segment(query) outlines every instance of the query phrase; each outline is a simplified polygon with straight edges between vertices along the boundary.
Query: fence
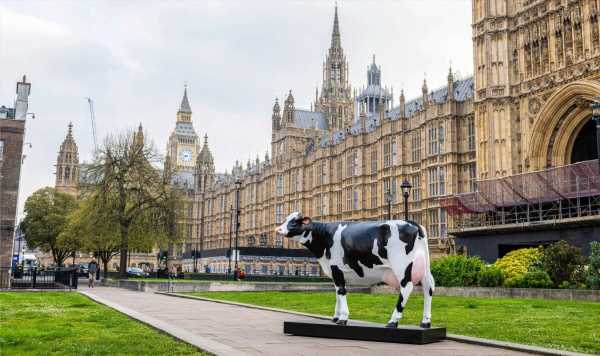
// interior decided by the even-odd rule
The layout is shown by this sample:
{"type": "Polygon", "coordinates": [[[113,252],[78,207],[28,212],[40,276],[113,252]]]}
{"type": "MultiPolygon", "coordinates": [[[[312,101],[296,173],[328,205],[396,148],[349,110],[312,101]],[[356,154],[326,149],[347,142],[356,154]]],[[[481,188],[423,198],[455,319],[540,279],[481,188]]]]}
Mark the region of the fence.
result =
{"type": "MultiPolygon", "coordinates": [[[[6,282],[10,281],[10,288],[13,289],[61,289],[63,288],[76,289],[78,284],[78,274],[76,269],[70,268],[59,268],[51,270],[39,270],[36,268],[2,268],[0,271],[0,277],[6,279],[6,282]]],[[[9,283],[2,284],[3,288],[9,288],[9,283]]]]}

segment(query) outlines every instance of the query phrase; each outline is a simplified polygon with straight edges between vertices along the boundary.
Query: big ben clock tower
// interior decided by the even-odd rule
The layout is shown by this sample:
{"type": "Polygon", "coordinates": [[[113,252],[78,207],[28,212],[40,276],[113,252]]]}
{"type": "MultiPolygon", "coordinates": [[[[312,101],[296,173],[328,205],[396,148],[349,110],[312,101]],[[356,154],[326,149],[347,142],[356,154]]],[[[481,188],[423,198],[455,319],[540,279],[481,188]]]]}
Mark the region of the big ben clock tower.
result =
{"type": "Polygon", "coordinates": [[[181,185],[187,185],[191,190],[193,187],[193,182],[196,159],[199,151],[198,142],[198,136],[195,131],[191,119],[192,111],[188,99],[186,86],[180,107],[177,113],[177,117],[176,126],[169,138],[166,151],[170,161],[175,164],[177,173],[175,177],[175,183],[181,185]]]}

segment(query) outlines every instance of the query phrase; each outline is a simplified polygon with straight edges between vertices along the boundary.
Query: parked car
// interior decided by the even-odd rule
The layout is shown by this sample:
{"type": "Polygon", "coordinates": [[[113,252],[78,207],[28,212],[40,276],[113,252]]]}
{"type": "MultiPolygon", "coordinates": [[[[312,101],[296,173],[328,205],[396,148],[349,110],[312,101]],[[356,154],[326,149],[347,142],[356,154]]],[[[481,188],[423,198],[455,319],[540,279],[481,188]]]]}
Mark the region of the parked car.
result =
{"type": "Polygon", "coordinates": [[[66,266],[69,268],[76,268],[78,271],[78,277],[81,278],[88,278],[88,264],[73,264],[66,266]]]}
{"type": "Polygon", "coordinates": [[[128,266],[127,271],[128,276],[137,277],[148,277],[149,275],[150,274],[144,271],[140,268],[136,267],[129,267],[128,266]]]}

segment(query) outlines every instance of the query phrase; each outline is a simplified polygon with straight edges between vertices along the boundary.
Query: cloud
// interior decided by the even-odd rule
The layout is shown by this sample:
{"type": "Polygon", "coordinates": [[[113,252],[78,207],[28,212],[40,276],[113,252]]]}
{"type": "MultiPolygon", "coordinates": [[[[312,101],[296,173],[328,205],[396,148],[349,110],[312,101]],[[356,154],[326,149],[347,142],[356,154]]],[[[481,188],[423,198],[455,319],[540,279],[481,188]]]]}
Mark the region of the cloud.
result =
{"type": "MultiPolygon", "coordinates": [[[[262,158],[270,140],[270,118],[274,97],[282,98],[289,89],[293,90],[297,107],[308,108],[314,99],[315,86],[321,84],[323,63],[331,40],[333,3],[325,1],[179,1],[175,2],[141,1],[74,2],[57,0],[50,2],[3,1],[0,10],[0,104],[13,105],[15,83],[24,73],[32,81],[30,108],[37,118],[27,123],[27,141],[34,145],[27,152],[22,178],[21,202],[36,189],[54,182],[53,172],[58,148],[66,133],[66,125],[72,120],[81,159],[89,159],[93,147],[89,111],[85,97],[94,98],[99,138],[116,130],[136,127],[140,121],[158,147],[163,150],[174,126],[184,82],[188,82],[194,125],[199,136],[208,133],[217,171],[229,170],[237,158],[243,162],[258,155],[262,158]]],[[[350,65],[350,80],[354,88],[366,83],[366,69],[374,53],[382,71],[382,83],[394,87],[397,96],[402,86],[408,98],[418,97],[425,72],[430,89],[445,84],[449,61],[463,74],[472,73],[471,12],[470,1],[429,0],[425,1],[345,1],[339,4],[342,45],[350,65]]]]}

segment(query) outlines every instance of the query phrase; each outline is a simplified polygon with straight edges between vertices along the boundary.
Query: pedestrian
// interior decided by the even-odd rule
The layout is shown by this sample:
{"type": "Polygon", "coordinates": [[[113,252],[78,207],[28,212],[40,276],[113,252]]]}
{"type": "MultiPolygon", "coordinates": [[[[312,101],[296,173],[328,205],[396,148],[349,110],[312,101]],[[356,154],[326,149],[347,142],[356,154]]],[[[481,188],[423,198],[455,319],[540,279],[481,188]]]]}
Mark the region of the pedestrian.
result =
{"type": "Polygon", "coordinates": [[[94,286],[96,274],[98,270],[98,265],[94,258],[88,265],[88,270],[89,276],[88,287],[93,288],[94,286]]]}

